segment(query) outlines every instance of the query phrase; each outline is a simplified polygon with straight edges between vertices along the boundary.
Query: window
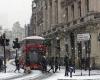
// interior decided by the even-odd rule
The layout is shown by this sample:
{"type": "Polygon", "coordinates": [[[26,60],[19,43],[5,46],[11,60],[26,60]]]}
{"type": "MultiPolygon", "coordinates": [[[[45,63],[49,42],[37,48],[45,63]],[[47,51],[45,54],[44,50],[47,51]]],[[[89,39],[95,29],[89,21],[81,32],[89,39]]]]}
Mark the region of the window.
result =
{"type": "Polygon", "coordinates": [[[72,5],[71,6],[72,17],[74,20],[74,4],[72,5]]]}
{"type": "Polygon", "coordinates": [[[29,52],[29,54],[30,62],[33,63],[38,63],[39,55],[36,51],[32,50],[29,52]]]}
{"type": "Polygon", "coordinates": [[[58,22],[58,0],[55,0],[55,20],[57,24],[58,22]]]}
{"type": "Polygon", "coordinates": [[[49,0],[49,3],[52,8],[52,0],[49,0]]]}
{"type": "Polygon", "coordinates": [[[89,12],[89,0],[85,0],[86,12],[89,12]]]}
{"type": "Polygon", "coordinates": [[[81,16],[81,1],[79,1],[78,4],[78,12],[80,18],[81,16]]]}
{"type": "Polygon", "coordinates": [[[52,23],[52,0],[49,0],[50,10],[49,9],[50,14],[49,18],[50,16],[50,27],[52,23]]]}
{"type": "Polygon", "coordinates": [[[45,2],[45,9],[47,10],[48,7],[47,2],[46,0],[45,2]]]}
{"type": "Polygon", "coordinates": [[[68,23],[68,6],[66,9],[66,20],[68,23]]]}

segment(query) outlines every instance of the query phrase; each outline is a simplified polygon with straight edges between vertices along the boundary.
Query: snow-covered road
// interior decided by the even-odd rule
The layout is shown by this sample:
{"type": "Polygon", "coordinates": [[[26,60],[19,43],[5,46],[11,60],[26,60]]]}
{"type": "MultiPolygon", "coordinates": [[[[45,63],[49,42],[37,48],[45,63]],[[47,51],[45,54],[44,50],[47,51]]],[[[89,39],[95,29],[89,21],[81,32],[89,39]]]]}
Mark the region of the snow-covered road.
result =
{"type": "Polygon", "coordinates": [[[51,75],[50,73],[44,74],[40,71],[38,70],[32,70],[32,73],[28,74],[25,74],[23,69],[20,70],[20,73],[16,71],[17,72],[14,72],[15,68],[15,66],[10,64],[14,61],[13,60],[9,60],[11,61],[7,62],[7,66],[6,73],[2,72],[0,72],[0,80],[33,80],[31,79],[38,80],[42,80],[40,79],[46,78],[47,75],[47,77],[51,75]],[[46,77],[44,77],[44,76],[45,76],[46,77]]]}
{"type": "Polygon", "coordinates": [[[32,70],[32,73],[30,74],[25,74],[23,69],[20,70],[20,73],[16,72],[14,72],[15,68],[15,66],[10,64],[12,61],[12,60],[8,62],[7,63],[7,72],[6,73],[2,72],[0,72],[0,80],[69,80],[73,79],[78,80],[84,80],[82,79],[87,80],[100,80],[100,70],[93,70],[90,72],[91,74],[92,75],[88,76],[89,72],[88,70],[86,71],[82,70],[82,77],[81,74],[81,70],[76,70],[75,74],[74,72],[73,75],[72,77],[68,76],[64,76],[64,71],[65,73],[64,68],[63,66],[59,72],[59,69],[56,73],[52,73],[52,71],[49,73],[42,73],[41,71],[37,70],[32,70]]]}

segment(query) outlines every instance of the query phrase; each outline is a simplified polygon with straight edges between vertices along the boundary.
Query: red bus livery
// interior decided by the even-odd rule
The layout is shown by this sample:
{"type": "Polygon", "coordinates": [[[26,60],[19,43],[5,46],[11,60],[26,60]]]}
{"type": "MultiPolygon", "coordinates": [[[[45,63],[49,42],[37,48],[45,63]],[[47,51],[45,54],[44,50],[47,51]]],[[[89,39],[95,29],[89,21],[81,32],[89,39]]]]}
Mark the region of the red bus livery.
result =
{"type": "Polygon", "coordinates": [[[21,48],[22,52],[19,58],[20,58],[20,64],[22,67],[26,66],[31,68],[32,69],[41,69],[42,65],[41,67],[41,61],[42,55],[43,57],[46,53],[46,49],[47,49],[45,45],[43,45],[43,43],[45,39],[43,37],[37,36],[32,36],[24,38],[21,42],[21,48]]]}

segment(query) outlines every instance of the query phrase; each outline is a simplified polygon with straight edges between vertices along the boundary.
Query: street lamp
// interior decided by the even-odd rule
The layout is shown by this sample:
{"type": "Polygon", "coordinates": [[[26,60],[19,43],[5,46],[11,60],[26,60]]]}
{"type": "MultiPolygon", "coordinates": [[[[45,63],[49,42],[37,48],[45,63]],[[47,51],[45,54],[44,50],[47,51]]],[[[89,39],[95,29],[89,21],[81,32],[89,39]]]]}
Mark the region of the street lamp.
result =
{"type": "Polygon", "coordinates": [[[60,69],[60,38],[58,37],[56,37],[57,45],[57,47],[56,47],[59,57],[59,71],[60,69]]]}
{"type": "Polygon", "coordinates": [[[4,62],[5,72],[6,74],[6,51],[5,53],[6,49],[5,48],[6,44],[5,46],[6,40],[6,34],[4,32],[3,36],[4,40],[4,46],[3,44],[4,50],[4,62]]]}
{"type": "Polygon", "coordinates": [[[56,40],[59,40],[59,37],[56,37],[56,40]]]}
{"type": "Polygon", "coordinates": [[[88,54],[87,59],[89,63],[89,67],[88,65],[89,69],[89,77],[90,75],[90,50],[91,44],[89,39],[88,41],[88,54]]]}

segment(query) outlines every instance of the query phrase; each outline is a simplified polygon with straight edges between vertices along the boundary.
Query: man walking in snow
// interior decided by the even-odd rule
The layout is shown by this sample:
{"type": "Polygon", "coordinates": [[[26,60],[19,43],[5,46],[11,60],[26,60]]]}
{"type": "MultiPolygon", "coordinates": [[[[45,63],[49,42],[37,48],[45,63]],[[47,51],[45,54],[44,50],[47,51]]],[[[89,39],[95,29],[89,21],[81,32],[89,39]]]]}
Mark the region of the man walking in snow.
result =
{"type": "Polygon", "coordinates": [[[15,58],[15,62],[16,68],[14,72],[16,72],[18,69],[18,73],[20,69],[19,59],[17,58],[15,58]]]}
{"type": "Polygon", "coordinates": [[[72,59],[69,59],[69,67],[70,77],[72,77],[72,73],[74,69],[72,61],[72,59]]]}
{"type": "Polygon", "coordinates": [[[3,65],[3,61],[0,57],[0,72],[2,69],[3,65]]]}
{"type": "Polygon", "coordinates": [[[58,58],[56,56],[55,61],[55,73],[58,69],[59,63],[58,62],[58,58]]]}
{"type": "Polygon", "coordinates": [[[65,77],[67,75],[68,76],[69,69],[68,65],[69,67],[68,60],[69,62],[68,57],[68,56],[65,55],[64,59],[65,71],[65,77]]]}
{"type": "Polygon", "coordinates": [[[51,68],[47,71],[50,72],[48,71],[52,70],[54,74],[54,58],[51,58],[49,63],[50,67],[51,68]]]}
{"type": "Polygon", "coordinates": [[[47,69],[47,61],[45,56],[42,56],[41,62],[42,66],[42,71],[45,71],[46,73],[47,69]]]}

